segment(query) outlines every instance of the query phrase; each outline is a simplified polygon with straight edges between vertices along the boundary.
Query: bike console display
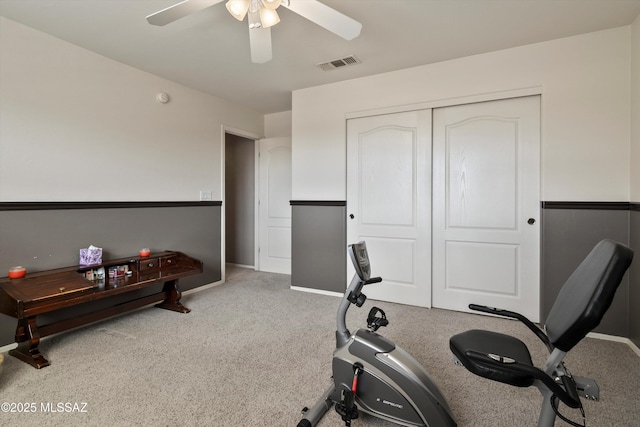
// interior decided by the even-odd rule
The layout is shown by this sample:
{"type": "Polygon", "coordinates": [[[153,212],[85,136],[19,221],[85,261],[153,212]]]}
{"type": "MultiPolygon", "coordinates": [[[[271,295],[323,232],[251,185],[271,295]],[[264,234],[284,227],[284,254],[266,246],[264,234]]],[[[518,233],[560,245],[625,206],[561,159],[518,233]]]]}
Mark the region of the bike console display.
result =
{"type": "Polygon", "coordinates": [[[370,275],[371,271],[369,259],[365,241],[363,241],[349,245],[348,250],[352,262],[357,274],[362,281],[366,281],[370,279],[370,275]]]}

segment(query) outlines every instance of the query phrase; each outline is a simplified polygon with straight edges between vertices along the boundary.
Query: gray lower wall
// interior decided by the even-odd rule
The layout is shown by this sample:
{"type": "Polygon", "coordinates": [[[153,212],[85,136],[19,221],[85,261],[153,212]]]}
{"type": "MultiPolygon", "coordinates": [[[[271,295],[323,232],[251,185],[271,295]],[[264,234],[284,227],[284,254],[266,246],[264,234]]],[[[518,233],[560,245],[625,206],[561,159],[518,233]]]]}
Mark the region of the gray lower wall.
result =
{"type": "Polygon", "coordinates": [[[635,249],[634,261],[630,268],[629,278],[630,282],[629,297],[629,306],[630,310],[629,323],[629,337],[637,347],[640,347],[640,255],[640,203],[634,203],[630,212],[630,246],[635,249]]]}
{"type": "Polygon", "coordinates": [[[292,265],[291,284],[295,286],[342,293],[345,289],[346,283],[346,204],[342,202],[304,202],[292,201],[292,265]]]}
{"type": "MultiPolygon", "coordinates": [[[[602,239],[609,238],[629,245],[629,221],[630,211],[626,209],[569,209],[555,208],[542,210],[542,252],[541,256],[542,280],[542,314],[541,319],[545,319],[562,285],[593,247],[602,239]]],[[[627,274],[620,286],[610,308],[595,332],[625,337],[629,337],[630,327],[629,273],[627,274]]]]}
{"type": "MultiPolygon", "coordinates": [[[[180,279],[180,286],[183,291],[221,280],[221,202],[184,204],[177,202],[159,206],[146,207],[146,204],[122,203],[133,207],[76,209],[46,208],[31,210],[8,210],[11,204],[3,203],[0,207],[0,272],[7,272],[12,266],[19,265],[25,266],[28,272],[33,272],[77,265],[79,261],[79,249],[92,244],[103,248],[103,260],[133,256],[143,247],[149,247],[152,251],[177,250],[204,262],[204,273],[180,279]]],[[[0,347],[14,342],[16,322],[14,318],[0,314],[0,347]]],[[[55,315],[42,321],[56,320],[73,316],[112,303],[120,302],[119,298],[101,300],[97,305],[87,305],[55,315]]],[[[135,296],[153,293],[161,288],[143,290],[135,296]]],[[[133,295],[121,296],[122,300],[130,299],[133,295]]]]}
{"type": "MultiPolygon", "coordinates": [[[[204,261],[204,274],[181,279],[181,289],[186,290],[221,280],[221,206],[220,202],[193,206],[76,209],[14,210],[0,210],[0,273],[15,265],[24,265],[30,271],[38,271],[78,264],[78,250],[90,244],[103,247],[105,259],[131,256],[141,247],[149,247],[153,250],[177,250],[204,261]]],[[[639,253],[640,243],[640,206],[632,203],[632,210],[608,209],[542,209],[542,311],[545,318],[561,285],[597,241],[606,237],[627,243],[639,253]]],[[[292,285],[343,293],[346,282],[346,202],[292,202],[292,285]]],[[[609,311],[597,331],[603,333],[628,337],[640,347],[640,310],[634,309],[640,306],[640,254],[636,258],[609,311]]],[[[0,347],[14,341],[15,319],[0,314],[0,347]]],[[[70,311],[66,317],[76,315],[70,311]]],[[[84,307],[89,312],[93,307],[84,307]]]]}
{"type": "MultiPolygon", "coordinates": [[[[542,209],[541,252],[541,293],[541,318],[545,319],[560,288],[572,272],[600,239],[610,238],[628,245],[640,252],[640,209],[637,204],[622,203],[569,203],[551,202],[556,206],[542,209]],[[571,207],[562,208],[563,204],[571,207]]],[[[292,202],[292,285],[328,291],[343,292],[346,284],[346,203],[329,207],[319,202],[292,202]]],[[[636,258],[618,291],[611,307],[595,332],[631,338],[636,345],[640,346],[640,294],[640,254],[636,254],[636,258]]]]}

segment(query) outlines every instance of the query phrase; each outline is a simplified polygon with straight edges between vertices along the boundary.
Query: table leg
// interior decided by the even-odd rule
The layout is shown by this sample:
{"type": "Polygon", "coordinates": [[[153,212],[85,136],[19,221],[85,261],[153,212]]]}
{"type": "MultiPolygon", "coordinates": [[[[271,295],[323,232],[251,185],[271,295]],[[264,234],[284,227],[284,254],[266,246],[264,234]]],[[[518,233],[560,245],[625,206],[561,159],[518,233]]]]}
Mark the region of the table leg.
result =
{"type": "Polygon", "coordinates": [[[39,351],[38,347],[40,340],[40,335],[38,331],[36,318],[35,316],[26,318],[19,319],[16,331],[16,342],[18,343],[18,347],[10,351],[9,354],[39,369],[50,364],[42,355],[39,351]]]}
{"type": "Polygon", "coordinates": [[[164,301],[154,306],[182,313],[189,313],[191,310],[182,305],[179,301],[182,295],[178,285],[178,279],[166,282],[165,283],[163,289],[166,295],[164,301]]]}

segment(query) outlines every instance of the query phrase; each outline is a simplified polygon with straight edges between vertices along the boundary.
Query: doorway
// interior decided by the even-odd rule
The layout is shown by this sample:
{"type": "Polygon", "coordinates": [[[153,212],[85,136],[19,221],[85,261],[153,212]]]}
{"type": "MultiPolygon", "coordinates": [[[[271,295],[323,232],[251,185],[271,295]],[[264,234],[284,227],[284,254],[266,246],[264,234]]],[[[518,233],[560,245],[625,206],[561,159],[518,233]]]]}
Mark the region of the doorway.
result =
{"type": "Polygon", "coordinates": [[[225,132],[224,151],[224,195],[225,263],[260,271],[291,274],[291,137],[258,139],[225,132]]]}
{"type": "Polygon", "coordinates": [[[255,140],[225,132],[225,198],[223,207],[225,212],[225,262],[243,267],[256,268],[255,247],[255,228],[256,218],[255,214],[256,194],[256,162],[255,158],[256,146],[255,140]]]}

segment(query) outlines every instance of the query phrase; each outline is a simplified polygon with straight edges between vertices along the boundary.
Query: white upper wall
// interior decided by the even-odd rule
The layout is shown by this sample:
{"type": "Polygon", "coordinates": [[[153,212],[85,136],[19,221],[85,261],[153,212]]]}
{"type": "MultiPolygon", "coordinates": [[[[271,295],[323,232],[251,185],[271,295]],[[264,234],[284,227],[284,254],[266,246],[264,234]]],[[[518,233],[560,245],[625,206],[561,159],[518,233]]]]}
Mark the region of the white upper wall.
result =
{"type": "Polygon", "coordinates": [[[418,104],[433,106],[458,103],[456,98],[466,100],[477,95],[482,98],[501,97],[500,92],[537,87],[542,94],[542,201],[629,201],[630,193],[629,153],[630,141],[630,26],[615,29],[541,43],[316,87],[299,90],[293,93],[293,110],[292,131],[293,143],[292,198],[296,200],[346,200],[346,118],[365,111],[418,104]]]}
{"type": "Polygon", "coordinates": [[[631,189],[630,187],[631,196],[630,201],[640,203],[640,14],[635,20],[631,28],[631,57],[632,61],[631,72],[631,134],[631,152],[630,159],[631,189]]]}
{"type": "Polygon", "coordinates": [[[0,201],[182,201],[199,200],[199,190],[212,191],[213,200],[221,200],[221,143],[223,126],[258,135],[263,135],[263,115],[232,103],[185,87],[114,61],[4,18],[0,19],[0,201]],[[159,91],[168,93],[171,101],[163,105],[155,100],[159,91]]]}
{"type": "Polygon", "coordinates": [[[291,137],[292,115],[292,111],[285,111],[283,112],[268,114],[264,116],[264,134],[265,138],[284,137],[291,137]]]}

